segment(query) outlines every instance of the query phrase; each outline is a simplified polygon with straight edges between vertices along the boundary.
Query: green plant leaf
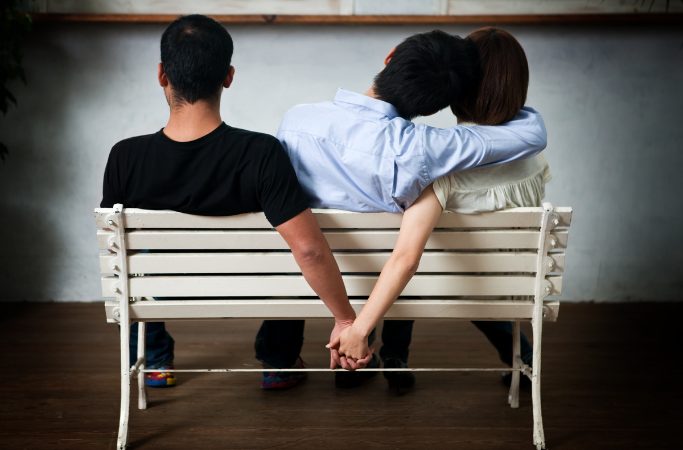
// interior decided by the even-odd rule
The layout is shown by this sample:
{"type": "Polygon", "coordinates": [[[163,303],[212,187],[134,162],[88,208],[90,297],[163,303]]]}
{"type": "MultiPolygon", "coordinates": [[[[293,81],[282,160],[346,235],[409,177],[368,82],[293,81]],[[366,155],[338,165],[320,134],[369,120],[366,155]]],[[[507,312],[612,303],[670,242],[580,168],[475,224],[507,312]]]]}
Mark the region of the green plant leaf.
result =
{"type": "MultiPolygon", "coordinates": [[[[18,11],[17,4],[23,3],[16,0],[1,0],[0,5],[0,111],[4,116],[12,104],[17,106],[17,99],[7,88],[7,84],[18,78],[26,85],[26,75],[22,67],[22,60],[23,56],[22,47],[23,40],[32,27],[32,19],[30,14],[18,11]]],[[[6,145],[0,141],[0,158],[4,162],[9,151],[6,145]]]]}

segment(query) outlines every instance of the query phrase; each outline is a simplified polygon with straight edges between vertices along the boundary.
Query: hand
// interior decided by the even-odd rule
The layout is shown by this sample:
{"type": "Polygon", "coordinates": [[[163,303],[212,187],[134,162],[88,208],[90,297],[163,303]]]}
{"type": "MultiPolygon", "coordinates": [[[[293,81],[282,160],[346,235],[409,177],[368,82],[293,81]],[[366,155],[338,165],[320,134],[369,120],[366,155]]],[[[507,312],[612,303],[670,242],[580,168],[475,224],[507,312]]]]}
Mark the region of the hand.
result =
{"type": "Polygon", "coordinates": [[[329,342],[326,346],[330,351],[330,369],[334,369],[340,366],[344,367],[341,361],[341,356],[338,351],[339,343],[339,336],[344,329],[351,327],[353,320],[339,320],[335,319],[335,325],[331,333],[329,342]],[[337,344],[332,345],[333,341],[337,344]]]}
{"type": "Polygon", "coordinates": [[[372,353],[368,345],[368,340],[367,336],[357,330],[357,328],[353,326],[344,329],[339,336],[339,354],[355,360],[363,359],[370,353],[372,353]]]}
{"type": "Polygon", "coordinates": [[[343,368],[347,370],[354,370],[366,367],[372,358],[373,350],[368,347],[367,336],[360,332],[353,326],[349,326],[345,324],[338,333],[333,332],[330,339],[330,343],[327,345],[334,357],[335,361],[343,368]]]}

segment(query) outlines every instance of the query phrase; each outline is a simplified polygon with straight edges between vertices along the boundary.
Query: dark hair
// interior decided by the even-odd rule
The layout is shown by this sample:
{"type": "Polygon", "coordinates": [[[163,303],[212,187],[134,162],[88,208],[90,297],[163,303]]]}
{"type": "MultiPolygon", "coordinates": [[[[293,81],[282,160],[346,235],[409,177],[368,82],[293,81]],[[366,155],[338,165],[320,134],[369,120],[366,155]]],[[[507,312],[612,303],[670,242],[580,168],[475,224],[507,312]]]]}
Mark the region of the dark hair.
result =
{"type": "Polygon", "coordinates": [[[213,19],[202,15],[187,15],[179,18],[169,25],[164,32],[161,39],[161,62],[164,70],[173,89],[175,100],[192,104],[199,100],[215,98],[220,93],[220,88],[228,73],[233,51],[233,44],[232,39],[226,29],[213,19]]]}
{"type": "Polygon", "coordinates": [[[497,125],[511,120],[525,104],[529,80],[529,71],[526,56],[523,49],[517,40],[509,33],[501,29],[491,27],[487,27],[475,31],[466,38],[478,48],[482,77],[477,89],[461,103],[456,102],[451,105],[451,109],[460,120],[470,121],[484,125],[497,125]]]}
{"type": "Polygon", "coordinates": [[[477,59],[477,53],[471,42],[439,30],[418,34],[409,37],[396,47],[394,55],[383,70],[374,78],[374,93],[381,99],[395,106],[400,116],[407,119],[433,114],[451,104],[460,101],[464,94],[475,86],[479,76],[479,65],[477,59]]]}

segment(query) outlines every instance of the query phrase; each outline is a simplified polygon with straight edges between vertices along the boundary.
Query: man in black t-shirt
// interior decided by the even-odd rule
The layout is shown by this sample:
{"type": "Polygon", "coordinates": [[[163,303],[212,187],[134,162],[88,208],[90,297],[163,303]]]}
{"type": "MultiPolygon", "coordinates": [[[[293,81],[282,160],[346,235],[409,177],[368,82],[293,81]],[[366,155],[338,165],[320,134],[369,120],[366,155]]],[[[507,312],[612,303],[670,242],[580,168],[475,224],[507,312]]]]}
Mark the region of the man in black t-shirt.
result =
{"type": "MultiPolygon", "coordinates": [[[[288,244],[305,278],[335,317],[334,336],[354,321],[355,314],[349,303],[338,267],[313,215],[288,158],[277,139],[269,135],[233,128],[223,122],[220,115],[221,89],[231,86],[235,70],[230,64],[233,48],[232,39],[224,27],[206,16],[193,15],[179,18],[166,29],[161,40],[161,62],[158,69],[158,78],[170,107],[168,124],[156,133],[123,140],[112,148],[104,175],[102,207],[111,207],[115,204],[146,209],[168,209],[186,213],[206,215],[228,215],[261,211],[288,244]]],[[[146,385],[160,387],[175,385],[174,373],[164,372],[173,365],[173,340],[162,323],[149,323],[146,331],[147,345],[146,349],[147,367],[160,371],[146,374],[146,385]]],[[[257,340],[257,358],[267,366],[282,368],[302,366],[299,354],[280,352],[277,329],[260,330],[257,340]]],[[[261,386],[266,389],[291,387],[303,378],[300,374],[266,372],[261,386]]],[[[134,326],[131,335],[131,364],[137,359],[134,326]]],[[[348,364],[331,351],[331,366],[348,364]]],[[[350,368],[364,367],[370,358],[365,359],[350,368]]]]}

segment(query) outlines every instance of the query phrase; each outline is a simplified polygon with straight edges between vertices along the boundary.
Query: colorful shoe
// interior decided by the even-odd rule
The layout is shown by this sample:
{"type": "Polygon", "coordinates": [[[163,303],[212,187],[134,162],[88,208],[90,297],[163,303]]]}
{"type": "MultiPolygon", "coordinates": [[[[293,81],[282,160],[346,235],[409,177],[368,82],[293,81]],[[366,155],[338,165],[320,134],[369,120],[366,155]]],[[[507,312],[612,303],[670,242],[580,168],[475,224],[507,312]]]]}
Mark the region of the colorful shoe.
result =
{"type": "Polygon", "coordinates": [[[174,369],[174,365],[167,365],[157,368],[153,368],[160,370],[157,372],[151,372],[145,373],[145,385],[149,387],[158,388],[174,387],[176,384],[175,372],[170,372],[164,371],[170,369],[174,369]]]}
{"type": "MultiPolygon", "coordinates": [[[[262,376],[261,387],[264,390],[284,390],[289,389],[303,382],[307,377],[307,372],[263,372],[262,376]]],[[[300,369],[305,368],[305,365],[300,356],[291,368],[300,369]]],[[[263,363],[264,369],[274,368],[264,363],[263,363]]]]}

